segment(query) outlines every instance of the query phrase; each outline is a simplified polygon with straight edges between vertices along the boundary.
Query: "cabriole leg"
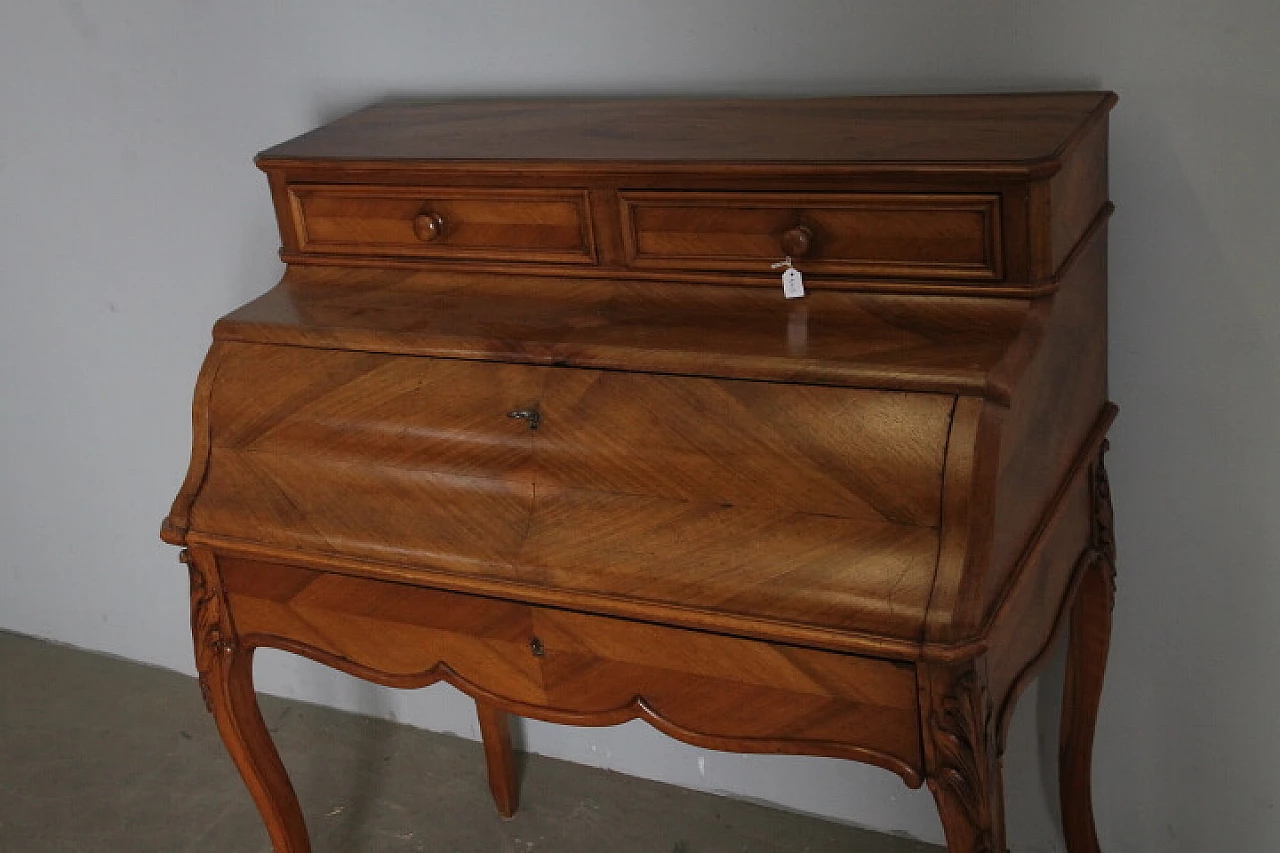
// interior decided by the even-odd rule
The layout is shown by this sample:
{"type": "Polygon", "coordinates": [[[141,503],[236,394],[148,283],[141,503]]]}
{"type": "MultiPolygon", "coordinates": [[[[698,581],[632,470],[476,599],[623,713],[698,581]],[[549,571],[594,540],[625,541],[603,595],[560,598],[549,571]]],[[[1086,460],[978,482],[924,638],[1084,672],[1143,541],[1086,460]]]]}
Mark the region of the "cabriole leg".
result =
{"type": "Polygon", "coordinates": [[[1069,853],[1100,853],[1093,815],[1091,778],[1093,741],[1111,635],[1112,612],[1115,598],[1115,549],[1112,534],[1112,512],[1107,475],[1100,456],[1093,473],[1094,529],[1093,558],[1082,579],[1072,608],[1060,740],[1060,794],[1065,836],[1069,853]]]}
{"type": "Polygon", "coordinates": [[[490,789],[499,813],[508,819],[513,816],[518,807],[519,783],[514,753],[511,742],[508,714],[483,701],[477,701],[476,705],[486,758],[490,789]]]}
{"type": "Polygon", "coordinates": [[[207,706],[213,715],[225,746],[237,767],[263,818],[276,853],[311,853],[308,834],[294,790],[261,715],[254,689],[252,675],[253,649],[240,647],[222,614],[222,601],[216,586],[216,574],[202,566],[201,561],[183,553],[191,574],[193,636],[201,689],[207,706]]]}

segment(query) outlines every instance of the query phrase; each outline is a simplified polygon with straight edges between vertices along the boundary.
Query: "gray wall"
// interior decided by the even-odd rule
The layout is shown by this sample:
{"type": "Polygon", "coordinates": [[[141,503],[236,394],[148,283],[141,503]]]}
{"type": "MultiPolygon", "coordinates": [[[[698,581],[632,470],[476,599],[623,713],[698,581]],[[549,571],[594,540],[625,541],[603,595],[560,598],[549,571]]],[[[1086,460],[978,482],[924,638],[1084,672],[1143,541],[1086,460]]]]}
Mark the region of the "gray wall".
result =
{"type": "MultiPolygon", "coordinates": [[[[257,150],[387,93],[846,93],[1107,87],[1123,96],[1113,119],[1112,382],[1122,409],[1111,454],[1123,570],[1113,654],[1099,734],[1097,784],[1100,831],[1109,851],[1280,850],[1275,796],[1280,786],[1276,615],[1280,605],[1280,463],[1275,424],[1280,415],[1279,213],[1280,7],[1276,0],[1064,2],[749,2],[673,0],[638,2],[254,2],[16,1],[0,16],[0,626],[189,671],[185,576],[155,533],[187,463],[189,395],[214,317],[268,287],[279,272],[266,185],[249,160],[257,150]]],[[[679,746],[636,724],[597,732],[528,725],[523,742],[537,751],[682,784],[763,799],[865,825],[940,840],[928,794],[907,791],[888,773],[829,760],[721,755],[679,746]]],[[[1057,671],[1023,701],[1008,754],[1012,846],[1019,851],[1061,850],[1051,817],[1057,671]]],[[[475,736],[470,701],[444,687],[407,695],[380,691],[283,656],[265,655],[259,669],[265,690],[393,716],[420,726],[475,736]]]]}

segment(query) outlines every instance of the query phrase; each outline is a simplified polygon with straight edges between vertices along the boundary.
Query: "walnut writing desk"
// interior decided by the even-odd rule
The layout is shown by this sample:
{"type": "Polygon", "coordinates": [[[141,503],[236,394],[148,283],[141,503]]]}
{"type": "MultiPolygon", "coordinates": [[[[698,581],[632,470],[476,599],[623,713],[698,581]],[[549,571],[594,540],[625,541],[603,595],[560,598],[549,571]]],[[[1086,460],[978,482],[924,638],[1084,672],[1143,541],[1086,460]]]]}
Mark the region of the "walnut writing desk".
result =
{"type": "Polygon", "coordinates": [[[675,738],[714,749],[838,756],[876,764],[934,792],[952,853],[1004,851],[1001,751],[1015,699],[1061,632],[1071,644],[1060,753],[1063,809],[1071,853],[1097,852],[1090,800],[1090,754],[1110,632],[1115,570],[1110,503],[1101,456],[1113,411],[1106,392],[1107,93],[780,101],[498,101],[379,104],[263,153],[288,266],[281,283],[220,322],[196,387],[192,465],[162,531],[190,566],[195,653],[205,698],[280,853],[310,849],[299,805],[256,706],[251,670],[256,647],[283,648],[382,684],[411,688],[445,680],[476,699],[496,805],[510,815],[518,795],[505,714],[593,726],[641,717],[675,738]],[[808,296],[784,300],[776,263],[787,257],[804,273],[808,296]]]}

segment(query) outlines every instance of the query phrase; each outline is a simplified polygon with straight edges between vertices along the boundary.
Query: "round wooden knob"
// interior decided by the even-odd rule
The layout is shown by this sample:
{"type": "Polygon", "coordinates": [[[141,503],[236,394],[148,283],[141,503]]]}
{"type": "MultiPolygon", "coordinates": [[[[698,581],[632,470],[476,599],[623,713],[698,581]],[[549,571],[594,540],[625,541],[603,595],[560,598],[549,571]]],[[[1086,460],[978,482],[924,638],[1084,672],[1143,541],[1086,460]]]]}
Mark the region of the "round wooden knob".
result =
{"type": "Polygon", "coordinates": [[[433,241],[443,236],[445,231],[445,222],[442,216],[433,212],[425,212],[416,216],[413,221],[413,228],[416,236],[424,242],[433,241]]]}
{"type": "Polygon", "coordinates": [[[810,250],[813,237],[812,231],[804,225],[797,225],[782,233],[780,243],[784,254],[793,257],[802,257],[810,250]]]}

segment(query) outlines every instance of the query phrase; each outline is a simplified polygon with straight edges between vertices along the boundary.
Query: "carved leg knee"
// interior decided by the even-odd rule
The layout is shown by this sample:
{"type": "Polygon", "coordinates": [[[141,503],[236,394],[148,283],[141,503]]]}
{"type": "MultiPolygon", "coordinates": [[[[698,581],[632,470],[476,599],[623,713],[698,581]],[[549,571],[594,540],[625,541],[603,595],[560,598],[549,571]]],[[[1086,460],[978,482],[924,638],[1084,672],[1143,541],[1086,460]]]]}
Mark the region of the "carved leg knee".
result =
{"type": "Polygon", "coordinates": [[[935,797],[946,834],[949,853],[1003,853],[1005,846],[1003,790],[1001,761],[996,745],[997,738],[990,699],[985,684],[977,671],[969,669],[943,686],[933,704],[928,734],[932,743],[932,755],[928,783],[935,797]]]}

